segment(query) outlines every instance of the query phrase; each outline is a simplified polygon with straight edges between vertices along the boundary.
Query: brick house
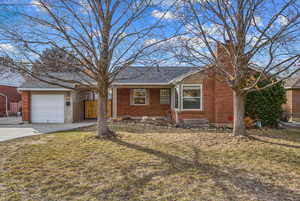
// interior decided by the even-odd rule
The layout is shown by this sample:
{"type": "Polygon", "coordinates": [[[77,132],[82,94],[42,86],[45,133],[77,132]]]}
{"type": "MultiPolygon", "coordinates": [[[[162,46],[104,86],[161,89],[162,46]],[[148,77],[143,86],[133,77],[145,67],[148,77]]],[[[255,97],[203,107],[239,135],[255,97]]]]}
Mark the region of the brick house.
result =
{"type": "Polygon", "coordinates": [[[17,111],[13,111],[13,107],[12,103],[16,103],[16,104],[21,101],[21,97],[17,90],[17,87],[11,86],[0,85],[0,117],[3,117],[9,115],[15,115],[17,111]]]}
{"type": "MultiPolygon", "coordinates": [[[[195,119],[202,120],[206,122],[227,124],[232,122],[233,118],[233,109],[232,90],[225,83],[217,81],[213,72],[208,68],[176,67],[128,67],[119,75],[111,87],[112,91],[112,117],[115,118],[129,116],[133,118],[140,118],[145,116],[152,117],[167,117],[178,122],[182,122],[186,120],[195,119]]],[[[39,80],[29,79],[19,89],[22,95],[23,117],[23,121],[38,123],[68,123],[82,121],[84,118],[83,114],[84,108],[83,101],[88,100],[91,95],[88,90],[73,90],[52,85],[38,81],[39,80]]],[[[54,76],[71,77],[75,73],[58,73],[54,76]]]]}
{"type": "MultiPolygon", "coordinates": [[[[139,118],[146,116],[151,117],[167,117],[179,123],[189,120],[198,120],[209,123],[226,124],[231,124],[233,120],[233,94],[231,89],[218,77],[212,68],[208,67],[202,67],[198,68],[188,67],[128,67],[118,75],[111,86],[112,96],[112,118],[126,117],[139,118]]],[[[42,123],[41,122],[57,123],[76,122],[84,119],[84,106],[83,102],[91,96],[89,91],[85,90],[72,90],[44,83],[33,79],[28,79],[18,90],[22,92],[23,114],[23,121],[42,123]]],[[[53,74],[58,77],[73,79],[82,79],[83,76],[77,76],[70,72],[53,74]]],[[[217,49],[220,61],[224,63],[225,68],[231,69],[227,57],[222,54],[222,48],[217,49]]]]}
{"type": "Polygon", "coordinates": [[[289,121],[300,121],[300,79],[298,75],[295,75],[286,81],[285,85],[287,102],[283,107],[285,113],[289,121]]]}
{"type": "Polygon", "coordinates": [[[14,72],[12,72],[8,70],[2,66],[0,66],[1,75],[0,76],[0,117],[3,117],[9,115],[16,115],[16,113],[20,110],[20,106],[19,102],[21,101],[21,96],[19,92],[17,90],[18,86],[20,86],[24,80],[22,76],[14,72]]]}
{"type": "Polygon", "coordinates": [[[210,68],[173,67],[130,67],[123,71],[119,76],[117,81],[113,83],[112,87],[113,117],[117,118],[126,116],[135,117],[151,116],[152,117],[168,117],[177,122],[183,122],[192,119],[202,120],[205,122],[225,124],[232,123],[233,117],[233,106],[232,91],[227,85],[222,82],[218,82],[210,68]]]}

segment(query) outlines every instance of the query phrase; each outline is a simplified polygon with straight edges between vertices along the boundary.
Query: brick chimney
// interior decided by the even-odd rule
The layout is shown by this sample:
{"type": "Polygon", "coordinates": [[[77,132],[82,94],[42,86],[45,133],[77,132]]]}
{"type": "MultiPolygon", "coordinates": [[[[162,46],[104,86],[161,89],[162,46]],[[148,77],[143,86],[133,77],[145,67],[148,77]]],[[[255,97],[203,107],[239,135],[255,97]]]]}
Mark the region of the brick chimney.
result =
{"type": "Polygon", "coordinates": [[[222,43],[218,42],[216,46],[216,53],[217,61],[219,66],[221,65],[227,72],[232,73],[233,71],[233,67],[231,57],[232,57],[233,47],[232,47],[230,42],[228,41],[224,42],[226,43],[222,43]]]}
{"type": "MultiPolygon", "coordinates": [[[[233,95],[232,90],[227,84],[225,81],[223,75],[222,77],[220,73],[218,73],[218,69],[216,67],[215,72],[216,72],[214,82],[214,112],[215,122],[221,122],[225,124],[232,123],[233,117],[233,95]]],[[[217,43],[216,46],[216,53],[218,65],[223,68],[229,73],[233,73],[233,66],[231,62],[231,57],[230,53],[232,49],[231,45],[228,41],[224,44],[225,43],[217,43]]]]}

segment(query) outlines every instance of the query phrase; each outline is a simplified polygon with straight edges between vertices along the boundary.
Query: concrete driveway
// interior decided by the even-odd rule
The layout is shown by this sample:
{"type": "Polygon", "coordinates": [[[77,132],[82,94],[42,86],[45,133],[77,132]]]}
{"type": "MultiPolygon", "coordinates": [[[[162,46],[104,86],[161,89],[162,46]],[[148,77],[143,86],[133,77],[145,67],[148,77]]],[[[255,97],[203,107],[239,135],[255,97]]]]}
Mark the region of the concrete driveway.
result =
{"type": "Polygon", "coordinates": [[[0,142],[22,137],[50,133],[54,132],[70,130],[72,129],[90,126],[94,125],[97,123],[94,121],[89,121],[85,122],[76,123],[68,124],[33,124],[13,125],[0,125],[0,142]]]}

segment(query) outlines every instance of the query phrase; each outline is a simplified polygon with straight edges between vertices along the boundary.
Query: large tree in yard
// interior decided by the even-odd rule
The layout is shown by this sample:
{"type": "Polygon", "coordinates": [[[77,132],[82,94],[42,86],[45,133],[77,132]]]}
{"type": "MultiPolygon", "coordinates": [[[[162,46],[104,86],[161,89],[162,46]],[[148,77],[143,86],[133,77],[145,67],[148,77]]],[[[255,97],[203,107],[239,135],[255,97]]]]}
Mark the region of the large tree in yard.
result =
{"type": "Polygon", "coordinates": [[[202,64],[212,67],[217,74],[220,81],[224,81],[233,90],[234,116],[234,123],[233,136],[245,136],[246,134],[244,119],[245,107],[245,97],[249,92],[258,91],[268,88],[295,74],[298,70],[295,64],[300,59],[300,1],[296,0],[196,0],[180,0],[176,2],[177,7],[173,11],[173,15],[176,15],[176,20],[181,23],[186,35],[178,40],[172,51],[181,62],[188,63],[196,66],[202,64]],[[249,67],[254,65],[257,69],[258,76],[254,79],[249,79],[249,75],[254,69],[249,67]],[[274,80],[266,85],[262,86],[257,83],[264,79],[274,80]],[[218,49],[223,51],[215,51],[217,43],[218,49]]]}
{"type": "MultiPolygon", "coordinates": [[[[64,83],[69,87],[71,83],[95,91],[99,95],[97,119],[98,126],[97,129],[97,135],[104,138],[109,137],[113,134],[109,129],[107,123],[107,108],[108,90],[112,82],[120,71],[133,64],[140,64],[144,62],[151,62],[150,56],[156,51],[151,48],[158,43],[168,40],[171,36],[167,34],[162,35],[160,30],[162,26],[161,19],[156,20],[151,18],[151,11],[153,4],[150,0],[34,0],[29,4],[16,4],[13,6],[23,6],[23,8],[13,10],[16,16],[21,16],[20,22],[15,26],[9,26],[1,27],[1,42],[5,44],[11,44],[16,48],[19,59],[26,60],[27,64],[36,64],[36,58],[42,58],[37,61],[42,66],[44,61],[49,62],[49,59],[45,58],[44,50],[57,50],[61,53],[72,62],[73,71],[79,75],[88,78],[83,81],[73,80],[66,78],[57,78],[50,74],[48,70],[36,70],[28,65],[22,65],[24,62],[19,63],[18,70],[42,81],[50,82],[53,84],[65,87],[64,83]],[[159,39],[153,43],[146,42],[154,36],[159,39]]],[[[12,5],[7,4],[6,8],[12,5]]]]}

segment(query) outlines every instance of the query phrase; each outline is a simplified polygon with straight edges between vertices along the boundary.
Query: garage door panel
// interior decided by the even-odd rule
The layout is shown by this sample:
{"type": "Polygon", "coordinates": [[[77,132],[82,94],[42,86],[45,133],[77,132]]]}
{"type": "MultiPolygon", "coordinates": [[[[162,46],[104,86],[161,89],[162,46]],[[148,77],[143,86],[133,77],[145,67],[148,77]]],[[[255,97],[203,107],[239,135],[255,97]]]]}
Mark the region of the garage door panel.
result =
{"type": "Polygon", "coordinates": [[[31,99],[31,121],[34,123],[64,123],[64,95],[62,94],[32,94],[31,99]]]}

